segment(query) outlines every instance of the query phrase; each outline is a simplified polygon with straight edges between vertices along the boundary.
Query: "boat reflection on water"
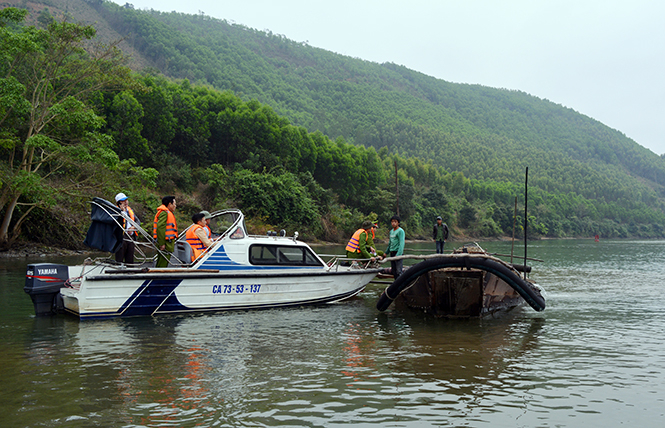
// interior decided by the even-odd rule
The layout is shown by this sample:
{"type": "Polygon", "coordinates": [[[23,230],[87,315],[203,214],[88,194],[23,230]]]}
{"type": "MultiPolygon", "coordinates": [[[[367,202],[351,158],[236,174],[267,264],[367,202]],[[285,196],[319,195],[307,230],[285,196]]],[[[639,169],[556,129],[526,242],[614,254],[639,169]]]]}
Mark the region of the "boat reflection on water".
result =
{"type": "MultiPolygon", "coordinates": [[[[175,317],[155,318],[115,319],[82,323],[70,317],[36,317],[31,342],[27,347],[30,362],[34,363],[33,376],[40,380],[37,388],[54,389],[63,392],[54,396],[59,399],[47,404],[40,402],[38,407],[47,407],[56,415],[70,419],[103,420],[109,427],[128,423],[152,426],[182,420],[183,413],[194,411],[198,417],[215,414],[209,401],[212,396],[207,383],[211,369],[210,357],[212,353],[208,347],[188,339],[190,333],[182,329],[188,325],[188,320],[175,317]]],[[[37,396],[49,395],[43,391],[36,391],[37,396]]]]}
{"type": "MultiPolygon", "coordinates": [[[[510,315],[500,319],[454,321],[395,316],[391,313],[377,315],[373,307],[374,297],[360,298],[332,306],[209,314],[117,319],[83,322],[66,317],[36,318],[32,340],[28,347],[37,389],[56,388],[64,393],[46,406],[60,418],[82,418],[91,423],[152,426],[210,424],[287,424],[308,419],[314,424],[335,423],[351,420],[378,423],[422,418],[422,400],[459,408],[460,400],[491,384],[501,389],[502,372],[536,344],[544,320],[510,315]]],[[[25,411],[36,410],[28,404],[25,411]]],[[[444,421],[437,416],[430,421],[444,421]]]]}
{"type": "Polygon", "coordinates": [[[502,375],[503,369],[537,346],[539,336],[546,320],[540,317],[524,317],[509,313],[495,319],[446,320],[436,319],[428,319],[423,316],[404,314],[400,317],[379,317],[381,330],[385,331],[386,343],[399,358],[394,358],[391,363],[395,373],[410,373],[419,379],[428,379],[454,383],[462,382],[470,385],[482,379],[496,378],[502,375]]]}

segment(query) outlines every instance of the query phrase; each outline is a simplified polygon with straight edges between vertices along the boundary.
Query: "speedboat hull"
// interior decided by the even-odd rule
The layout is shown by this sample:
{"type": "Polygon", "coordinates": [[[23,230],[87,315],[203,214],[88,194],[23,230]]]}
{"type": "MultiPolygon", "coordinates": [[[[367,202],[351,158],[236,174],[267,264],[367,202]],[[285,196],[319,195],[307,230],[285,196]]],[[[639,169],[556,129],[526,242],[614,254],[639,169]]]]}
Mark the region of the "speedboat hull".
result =
{"type": "Polygon", "coordinates": [[[65,310],[84,319],[135,316],[147,316],[161,314],[267,308],[338,302],[360,293],[376,274],[376,270],[355,270],[332,272],[309,271],[291,272],[231,273],[201,272],[190,270],[182,272],[131,274],[104,273],[97,275],[93,273],[85,276],[78,288],[63,288],[60,292],[65,310]]]}

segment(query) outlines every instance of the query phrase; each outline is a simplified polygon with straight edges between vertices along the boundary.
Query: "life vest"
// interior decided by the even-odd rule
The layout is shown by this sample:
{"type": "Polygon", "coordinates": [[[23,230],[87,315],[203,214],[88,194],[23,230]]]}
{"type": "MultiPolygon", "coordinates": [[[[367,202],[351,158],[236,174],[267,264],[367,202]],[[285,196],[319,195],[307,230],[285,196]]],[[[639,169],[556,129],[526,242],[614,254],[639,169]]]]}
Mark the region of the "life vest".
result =
{"type": "Polygon", "coordinates": [[[197,237],[195,233],[198,229],[205,228],[197,224],[195,224],[187,230],[186,235],[186,240],[190,245],[192,249],[192,253],[191,260],[192,262],[198,258],[206,249],[206,248],[202,241],[197,237]]]}
{"type": "Polygon", "coordinates": [[[161,212],[165,211],[167,214],[167,222],[166,226],[165,239],[168,241],[177,239],[178,235],[177,226],[175,216],[166,206],[162,205],[158,207],[157,212],[154,219],[153,230],[153,237],[156,241],[158,239],[157,234],[157,225],[159,216],[161,212]]]}
{"type": "MultiPolygon", "coordinates": [[[[128,205],[127,209],[127,213],[129,217],[132,221],[136,221],[135,215],[133,210],[128,205]]],[[[134,237],[138,237],[138,233],[139,232],[135,231],[127,234],[134,237]]],[[[126,230],[127,226],[126,224],[126,220],[123,219],[123,230],[126,230]]]]}
{"type": "Polygon", "coordinates": [[[360,228],[356,231],[351,238],[348,243],[346,247],[346,251],[353,252],[360,252],[359,242],[360,238],[360,235],[364,232],[366,233],[365,229],[360,228]]]}

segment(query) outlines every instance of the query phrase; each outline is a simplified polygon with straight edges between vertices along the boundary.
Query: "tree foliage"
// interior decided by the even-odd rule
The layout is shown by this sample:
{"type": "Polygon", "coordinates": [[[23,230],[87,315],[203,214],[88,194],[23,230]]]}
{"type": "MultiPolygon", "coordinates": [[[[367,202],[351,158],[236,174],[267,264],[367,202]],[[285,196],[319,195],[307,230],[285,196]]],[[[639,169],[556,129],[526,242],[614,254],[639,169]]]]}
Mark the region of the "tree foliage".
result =
{"type": "MultiPolygon", "coordinates": [[[[3,57],[0,66],[0,139],[2,148],[1,167],[0,210],[3,214],[0,230],[0,241],[6,244],[17,237],[22,223],[33,208],[55,203],[54,189],[45,181],[66,174],[67,179],[60,182],[80,186],[95,175],[94,163],[109,166],[117,162],[117,157],[111,149],[112,139],[99,132],[105,121],[90,108],[89,97],[101,89],[125,86],[130,72],[122,66],[122,53],[113,46],[85,46],[86,42],[95,36],[95,28],[66,22],[50,21],[46,29],[20,25],[26,15],[25,11],[11,8],[0,10],[0,51],[3,57]],[[20,216],[17,220],[14,216],[18,207],[20,216]]],[[[66,191],[71,185],[65,185],[59,191],[66,191]]]]}

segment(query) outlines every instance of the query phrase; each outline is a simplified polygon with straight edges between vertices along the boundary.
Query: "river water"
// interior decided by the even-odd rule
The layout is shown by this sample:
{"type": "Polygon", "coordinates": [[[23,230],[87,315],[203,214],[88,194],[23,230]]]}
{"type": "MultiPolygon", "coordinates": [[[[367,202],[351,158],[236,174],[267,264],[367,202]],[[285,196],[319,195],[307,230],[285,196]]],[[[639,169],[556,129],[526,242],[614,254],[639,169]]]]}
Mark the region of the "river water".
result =
{"type": "MultiPolygon", "coordinates": [[[[464,320],[439,320],[392,308],[381,314],[374,308],[383,286],[371,285],[355,299],[334,305],[285,309],[81,322],[68,316],[35,318],[29,297],[22,290],[27,260],[0,262],[0,427],[150,427],[293,426],[418,427],[435,426],[548,427],[665,426],[665,241],[549,240],[530,243],[528,255],[546,261],[534,264],[533,279],[546,289],[548,307],[539,314],[527,306],[495,318],[464,320]]],[[[491,252],[510,253],[510,243],[490,242],[480,244],[491,252]]]]}

